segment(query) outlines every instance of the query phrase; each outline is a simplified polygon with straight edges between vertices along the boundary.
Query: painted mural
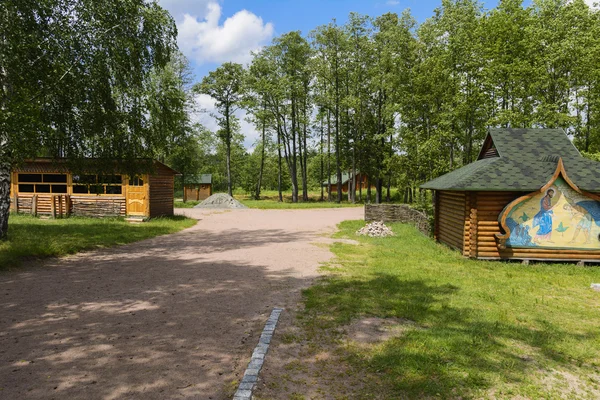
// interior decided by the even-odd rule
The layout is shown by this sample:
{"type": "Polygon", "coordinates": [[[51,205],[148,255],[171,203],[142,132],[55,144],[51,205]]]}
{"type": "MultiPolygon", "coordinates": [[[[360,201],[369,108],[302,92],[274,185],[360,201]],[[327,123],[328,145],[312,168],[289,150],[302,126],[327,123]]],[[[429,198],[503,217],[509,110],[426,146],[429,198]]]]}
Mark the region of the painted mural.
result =
{"type": "Polygon", "coordinates": [[[579,193],[569,186],[562,177],[558,177],[551,186],[543,192],[525,200],[513,207],[506,216],[506,227],[510,229],[510,235],[506,241],[506,247],[511,247],[569,249],[600,249],[600,202],[579,193]]]}

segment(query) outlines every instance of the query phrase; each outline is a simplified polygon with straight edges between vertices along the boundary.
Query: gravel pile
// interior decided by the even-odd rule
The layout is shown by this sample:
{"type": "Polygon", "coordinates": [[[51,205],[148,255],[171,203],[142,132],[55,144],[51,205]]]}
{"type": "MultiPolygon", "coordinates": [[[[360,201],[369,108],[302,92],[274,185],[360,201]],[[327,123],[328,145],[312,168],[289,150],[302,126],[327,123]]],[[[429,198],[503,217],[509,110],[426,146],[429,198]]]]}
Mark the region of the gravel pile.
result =
{"type": "Polygon", "coordinates": [[[202,208],[225,209],[244,209],[249,208],[236,200],[232,197],[225,193],[217,193],[209,197],[199,204],[193,208],[202,208]]]}
{"type": "Polygon", "coordinates": [[[393,231],[382,222],[384,221],[375,221],[368,224],[356,232],[357,235],[365,235],[371,237],[381,237],[394,236],[393,231]]]}

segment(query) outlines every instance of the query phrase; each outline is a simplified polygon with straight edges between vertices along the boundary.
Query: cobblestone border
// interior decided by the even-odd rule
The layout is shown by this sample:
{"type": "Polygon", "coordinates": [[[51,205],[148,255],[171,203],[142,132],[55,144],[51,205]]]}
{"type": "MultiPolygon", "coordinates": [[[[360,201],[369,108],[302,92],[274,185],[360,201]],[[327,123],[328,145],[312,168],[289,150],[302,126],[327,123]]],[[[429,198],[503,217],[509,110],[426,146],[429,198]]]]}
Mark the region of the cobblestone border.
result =
{"type": "Polygon", "coordinates": [[[241,382],[232,400],[252,400],[252,392],[257,382],[259,373],[263,365],[270,343],[283,308],[274,308],[266,323],[257,345],[254,350],[251,360],[248,365],[241,382]]]}

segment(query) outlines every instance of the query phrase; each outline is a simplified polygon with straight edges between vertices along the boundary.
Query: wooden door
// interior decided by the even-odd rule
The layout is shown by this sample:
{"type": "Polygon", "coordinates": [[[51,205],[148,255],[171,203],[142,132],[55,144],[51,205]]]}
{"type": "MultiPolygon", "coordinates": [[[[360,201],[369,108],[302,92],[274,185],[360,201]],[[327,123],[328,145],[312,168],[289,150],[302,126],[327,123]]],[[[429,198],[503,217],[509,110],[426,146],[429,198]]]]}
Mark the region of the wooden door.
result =
{"type": "Polygon", "coordinates": [[[148,216],[148,188],[147,175],[141,176],[143,177],[138,176],[129,179],[127,190],[127,214],[135,216],[148,216]]]}

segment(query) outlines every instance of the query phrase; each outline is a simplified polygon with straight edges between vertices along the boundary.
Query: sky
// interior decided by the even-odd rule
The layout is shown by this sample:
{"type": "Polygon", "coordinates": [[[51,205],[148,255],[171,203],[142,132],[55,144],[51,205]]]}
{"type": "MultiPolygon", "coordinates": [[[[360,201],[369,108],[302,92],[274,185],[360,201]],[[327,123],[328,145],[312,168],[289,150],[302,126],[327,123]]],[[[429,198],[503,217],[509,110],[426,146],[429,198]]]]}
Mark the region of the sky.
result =
{"type": "MultiPolygon", "coordinates": [[[[251,52],[271,43],[273,38],[290,31],[300,30],[304,36],[318,26],[326,24],[335,19],[337,23],[344,25],[350,12],[354,12],[375,17],[388,12],[400,13],[407,8],[420,24],[433,14],[435,9],[441,5],[441,0],[234,0],[159,0],[159,4],[170,12],[176,22],[178,30],[178,44],[180,49],[190,62],[196,82],[200,82],[204,76],[224,62],[234,62],[246,64],[251,60],[251,52]]],[[[214,110],[214,103],[211,98],[205,95],[200,95],[196,98],[199,108],[206,111],[192,117],[213,131],[217,129],[216,122],[208,114],[214,110]]],[[[241,122],[241,129],[246,138],[245,143],[246,148],[252,148],[259,136],[251,123],[245,121],[245,112],[239,111],[238,116],[241,122]]],[[[484,0],[484,8],[491,9],[497,5],[498,0],[484,0]]],[[[597,0],[585,0],[590,4],[597,0]]]]}

